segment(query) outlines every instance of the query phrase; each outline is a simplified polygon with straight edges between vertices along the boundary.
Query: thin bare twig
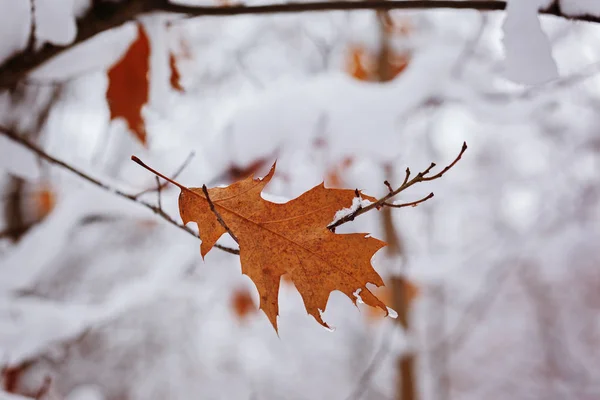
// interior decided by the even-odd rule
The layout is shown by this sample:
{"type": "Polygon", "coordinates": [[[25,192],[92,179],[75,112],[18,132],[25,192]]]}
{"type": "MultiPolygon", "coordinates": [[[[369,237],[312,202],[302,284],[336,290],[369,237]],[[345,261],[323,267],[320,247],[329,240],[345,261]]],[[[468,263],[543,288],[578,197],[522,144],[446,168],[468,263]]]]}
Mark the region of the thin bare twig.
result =
{"type": "Polygon", "coordinates": [[[409,168],[407,166],[406,171],[406,173],[405,178],[402,184],[403,185],[405,185],[408,181],[409,177],[410,179],[411,172],[409,168]]]}
{"type": "MultiPolygon", "coordinates": [[[[463,145],[459,154],[452,163],[447,166],[441,171],[437,174],[430,177],[424,177],[423,176],[422,181],[431,181],[440,178],[455,165],[459,161],[466,150],[467,148],[466,141],[463,145]]],[[[428,168],[424,174],[429,173],[430,169],[434,167],[435,165],[433,162],[429,169],[428,168]]]]}
{"type": "MultiPolygon", "coordinates": [[[[253,6],[236,5],[227,7],[201,6],[171,3],[166,0],[154,0],[154,10],[185,14],[190,17],[209,16],[221,16],[247,14],[260,14],[293,13],[325,11],[377,10],[384,11],[399,9],[411,9],[415,10],[438,9],[472,10],[485,11],[501,11],[506,9],[506,1],[488,0],[465,0],[461,1],[453,0],[373,0],[366,2],[348,2],[343,0],[307,2],[306,3],[294,2],[253,6]]],[[[593,22],[600,22],[600,17],[586,14],[578,15],[568,15],[563,13],[556,0],[546,8],[538,10],[541,14],[552,15],[566,19],[593,22]]]]}
{"type": "Polygon", "coordinates": [[[388,189],[389,193],[392,193],[393,191],[393,189],[390,183],[386,180],[385,179],[384,184],[388,189]]]}
{"type": "MultiPolygon", "coordinates": [[[[172,176],[171,179],[175,180],[183,171],[189,164],[195,155],[195,152],[192,151],[172,176]]],[[[170,182],[166,181],[161,184],[157,185],[157,187],[147,189],[135,195],[136,199],[137,198],[145,194],[150,193],[156,191],[160,192],[160,191],[168,186],[170,182]]]]}
{"type": "Polygon", "coordinates": [[[162,201],[161,197],[162,189],[159,178],[155,176],[155,180],[157,185],[157,190],[156,188],[157,194],[157,200],[158,206],[161,210],[162,208],[162,201]]]}
{"type": "MultiPolygon", "coordinates": [[[[145,207],[162,218],[169,223],[197,238],[201,237],[188,227],[177,222],[160,208],[146,202],[137,199],[135,195],[127,194],[100,181],[92,177],[70,165],[48,154],[38,146],[30,142],[9,129],[0,126],[0,133],[31,151],[39,157],[52,164],[62,168],[76,175],[82,179],[106,191],[113,193],[118,196],[141,205],[145,207]]],[[[239,250],[216,244],[215,247],[232,254],[239,254],[239,250]]]]}
{"type": "Polygon", "coordinates": [[[30,7],[31,21],[29,34],[28,41],[26,48],[26,52],[35,52],[36,20],[36,12],[35,14],[36,7],[35,0],[30,0],[30,7]]]}
{"type": "Polygon", "coordinates": [[[435,163],[431,163],[424,171],[418,173],[414,178],[407,180],[410,174],[410,170],[408,168],[407,171],[405,181],[399,188],[389,193],[375,202],[365,207],[361,207],[353,212],[334,222],[326,227],[333,232],[334,232],[337,227],[348,222],[352,221],[357,217],[375,208],[379,209],[384,206],[385,206],[388,200],[419,182],[430,181],[441,178],[448,170],[455,166],[467,149],[467,145],[465,141],[458,155],[451,164],[447,166],[440,172],[432,176],[427,176],[436,165],[435,163]]]}
{"type": "Polygon", "coordinates": [[[221,225],[235,241],[239,244],[239,241],[235,234],[233,233],[227,225],[222,218],[220,214],[216,209],[214,205],[214,204],[210,198],[206,185],[202,185],[202,189],[211,210],[215,215],[218,221],[221,225]]]}
{"type": "Polygon", "coordinates": [[[432,191],[431,193],[424,197],[424,198],[411,202],[396,204],[384,202],[383,205],[388,207],[397,208],[409,207],[414,207],[421,203],[422,203],[433,197],[434,197],[434,193],[432,191]]]}

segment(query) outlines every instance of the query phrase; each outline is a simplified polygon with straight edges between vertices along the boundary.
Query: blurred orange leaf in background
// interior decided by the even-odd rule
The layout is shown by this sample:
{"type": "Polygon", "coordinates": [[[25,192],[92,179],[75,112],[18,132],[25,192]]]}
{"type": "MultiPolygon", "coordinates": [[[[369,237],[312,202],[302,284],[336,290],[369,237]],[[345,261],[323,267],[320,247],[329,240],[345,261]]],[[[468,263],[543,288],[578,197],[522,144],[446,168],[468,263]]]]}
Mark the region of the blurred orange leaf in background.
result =
{"type": "Polygon", "coordinates": [[[123,57],[108,71],[109,84],[106,95],[110,110],[111,120],[121,117],[125,119],[129,128],[142,144],[146,144],[146,129],[141,113],[142,107],[148,102],[149,94],[149,79],[148,81],[150,48],[149,39],[141,24],[138,24],[138,37],[130,46],[123,57]]]}
{"type": "Polygon", "coordinates": [[[248,289],[246,288],[238,288],[232,293],[231,302],[231,306],[235,314],[239,320],[242,320],[249,315],[255,312],[257,309],[253,299],[248,289]]]}
{"type": "Polygon", "coordinates": [[[359,46],[355,46],[350,49],[347,61],[347,65],[346,69],[349,74],[353,77],[358,80],[365,81],[369,80],[370,72],[371,67],[367,69],[366,62],[365,49],[359,46]]]}
{"type": "MultiPolygon", "coordinates": [[[[360,46],[352,46],[349,51],[346,62],[346,70],[349,75],[358,80],[363,81],[378,81],[377,76],[377,64],[378,60],[376,55],[360,46]]],[[[410,56],[408,52],[401,52],[397,53],[392,51],[388,58],[391,77],[393,79],[406,69],[410,60],[410,56]]]]}
{"type": "Polygon", "coordinates": [[[405,49],[399,50],[391,44],[398,39],[404,42],[414,29],[410,19],[396,16],[396,14],[385,13],[380,17],[389,40],[385,50],[381,49],[377,51],[370,50],[358,44],[351,45],[347,53],[346,60],[346,72],[355,79],[362,81],[369,81],[378,82],[391,80],[403,72],[410,62],[411,54],[409,50],[405,49]],[[385,77],[380,76],[379,63],[387,63],[385,77]]]}
{"type": "Polygon", "coordinates": [[[56,198],[54,193],[51,188],[47,185],[43,185],[33,193],[33,198],[35,203],[35,207],[37,212],[37,218],[42,219],[46,217],[53,210],[56,203],[56,198]]]}

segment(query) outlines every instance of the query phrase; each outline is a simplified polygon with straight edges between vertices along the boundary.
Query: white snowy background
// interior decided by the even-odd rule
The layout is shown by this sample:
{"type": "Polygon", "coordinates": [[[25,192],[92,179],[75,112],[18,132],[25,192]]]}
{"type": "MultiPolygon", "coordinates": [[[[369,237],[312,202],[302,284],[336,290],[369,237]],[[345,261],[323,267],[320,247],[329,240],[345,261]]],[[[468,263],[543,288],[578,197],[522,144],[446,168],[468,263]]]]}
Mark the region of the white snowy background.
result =
{"type": "MultiPolygon", "coordinates": [[[[421,399],[600,399],[600,52],[600,25],[537,15],[541,0],[512,0],[507,13],[443,10],[390,12],[411,21],[411,33],[393,44],[411,52],[409,67],[390,83],[361,82],[346,73],[345,58],[351,46],[378,49],[378,27],[374,12],[362,11],[185,19],[165,26],[170,16],[159,14],[142,17],[152,45],[150,101],[143,111],[148,131],[148,149],[138,144],[123,121],[109,121],[106,72],[136,36],[133,23],[105,33],[51,60],[33,73],[14,91],[0,92],[0,124],[26,132],[50,154],[121,190],[134,194],[154,185],[153,176],[129,160],[132,153],[167,175],[176,170],[192,150],[196,154],[177,180],[191,186],[226,184],[225,173],[232,165],[242,168],[260,159],[279,162],[267,194],[290,200],[318,183],[349,155],[355,161],[341,173],[344,185],[377,196],[386,194],[384,165],[393,165],[392,185],[401,183],[407,165],[415,173],[435,161],[440,168],[453,160],[465,140],[470,147],[463,158],[443,179],[416,186],[398,200],[411,201],[434,191],[436,196],[421,206],[391,212],[403,246],[402,257],[391,259],[382,250],[372,261],[386,281],[400,270],[421,288],[411,312],[413,331],[409,337],[391,318],[371,320],[338,291],[332,294],[323,318],[337,330],[329,333],[306,314],[299,294],[289,285],[281,285],[279,338],[262,312],[238,319],[231,306],[232,292],[244,287],[257,299],[253,283],[240,272],[239,257],[214,249],[202,261],[198,240],[168,224],[143,207],[87,183],[63,169],[45,163],[0,134],[1,201],[7,203],[14,180],[23,180],[27,188],[49,183],[56,194],[56,208],[16,242],[0,238],[0,367],[21,369],[15,391],[32,394],[49,379],[45,399],[92,400],[225,399],[396,399],[397,356],[410,349],[417,353],[417,382],[421,399]],[[184,94],[169,88],[168,51],[184,42],[191,56],[179,63],[184,94]]],[[[75,18],[86,12],[87,1],[36,0],[36,43],[68,44],[75,37],[75,18]]],[[[29,1],[0,0],[0,63],[26,46],[31,20],[29,1]]],[[[382,216],[373,210],[340,229],[383,235],[382,216]]],[[[600,15],[598,1],[560,1],[564,13],[600,15]]],[[[162,193],[163,209],[178,220],[177,191],[171,188],[162,193]]],[[[0,391],[1,400],[23,399],[0,391]]],[[[155,203],[156,192],[140,198],[155,203]]]]}

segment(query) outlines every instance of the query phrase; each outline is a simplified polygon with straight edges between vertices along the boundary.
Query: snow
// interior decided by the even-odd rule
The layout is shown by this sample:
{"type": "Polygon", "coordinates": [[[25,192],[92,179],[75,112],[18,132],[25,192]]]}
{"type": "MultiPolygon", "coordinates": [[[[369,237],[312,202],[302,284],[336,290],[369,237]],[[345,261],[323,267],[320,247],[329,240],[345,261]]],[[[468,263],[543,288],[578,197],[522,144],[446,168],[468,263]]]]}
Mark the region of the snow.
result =
{"type": "Polygon", "coordinates": [[[0,17],[0,36],[2,39],[2,44],[0,47],[0,63],[4,61],[26,47],[30,30],[30,3],[26,1],[0,0],[0,9],[11,11],[2,13],[0,17]]]}
{"type": "Polygon", "coordinates": [[[567,15],[577,16],[580,15],[600,15],[600,3],[595,0],[564,0],[560,2],[561,11],[567,15]]]}
{"type": "Polygon", "coordinates": [[[137,27],[133,24],[125,24],[124,26],[107,31],[95,36],[86,42],[84,46],[76,46],[50,60],[34,70],[30,75],[31,79],[35,81],[48,82],[65,80],[67,78],[77,77],[94,71],[106,69],[117,61],[124,53],[131,43],[136,38],[137,32],[137,27]],[[72,62],[73,58],[79,60],[76,64],[72,62]]]}
{"type": "MultiPolygon", "coordinates": [[[[334,223],[351,214],[359,209],[367,206],[371,204],[372,202],[363,198],[355,197],[353,201],[351,206],[337,211],[332,221],[329,225],[334,223]]],[[[356,296],[357,295],[359,297],[357,292],[356,296]]]]}
{"type": "Polygon", "coordinates": [[[102,394],[102,390],[96,385],[80,385],[71,391],[65,400],[104,400],[105,396],[102,394]]]}
{"type": "Polygon", "coordinates": [[[540,84],[558,78],[558,69],[552,55],[552,49],[548,38],[542,29],[541,23],[538,16],[538,10],[548,5],[549,0],[511,0],[507,2],[506,17],[503,26],[504,35],[503,39],[506,55],[505,73],[508,78],[518,83],[530,85],[540,84]]]}
{"type": "Polygon", "coordinates": [[[0,390],[0,400],[31,400],[31,398],[13,394],[8,393],[0,390]]]}
{"type": "Polygon", "coordinates": [[[76,22],[75,20],[76,12],[74,0],[35,0],[35,34],[37,45],[41,47],[44,43],[48,42],[55,45],[66,45],[72,42],[76,36],[76,22]]]}

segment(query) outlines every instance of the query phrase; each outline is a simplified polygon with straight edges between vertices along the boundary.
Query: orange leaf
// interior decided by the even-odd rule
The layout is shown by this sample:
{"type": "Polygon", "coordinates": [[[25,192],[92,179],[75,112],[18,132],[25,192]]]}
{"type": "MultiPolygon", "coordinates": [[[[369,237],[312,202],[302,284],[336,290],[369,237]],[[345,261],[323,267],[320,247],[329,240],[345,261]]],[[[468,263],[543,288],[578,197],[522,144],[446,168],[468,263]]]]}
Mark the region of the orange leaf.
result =
{"type": "Polygon", "coordinates": [[[231,301],[231,305],[233,309],[236,316],[240,319],[244,318],[255,311],[256,311],[256,307],[253,300],[251,295],[246,288],[236,289],[233,293],[231,301]]]}
{"type": "Polygon", "coordinates": [[[54,192],[48,186],[44,186],[38,190],[34,193],[34,197],[38,216],[39,219],[44,218],[53,210],[56,201],[54,192]]]}
{"type": "Polygon", "coordinates": [[[367,69],[364,64],[365,52],[362,47],[353,47],[350,52],[347,68],[348,73],[356,79],[363,81],[369,80],[370,73],[367,69]]]}
{"type": "MultiPolygon", "coordinates": [[[[356,304],[354,293],[359,289],[363,303],[386,311],[386,306],[365,287],[368,282],[382,287],[383,281],[371,265],[371,257],[386,244],[364,233],[336,234],[326,229],[338,210],[351,206],[356,195],[354,190],[325,188],[322,183],[295,199],[283,204],[272,203],[263,199],[260,194],[273,176],[275,169],[274,164],[268,175],[261,179],[247,178],[224,188],[212,188],[207,191],[216,211],[239,242],[242,272],[250,277],[257,287],[260,297],[260,307],[266,314],[273,326],[277,331],[278,301],[279,288],[282,275],[288,274],[303,299],[307,312],[326,328],[320,313],[325,310],[330,293],[336,289],[347,295],[356,304]]],[[[181,186],[179,201],[180,214],[184,223],[194,222],[198,224],[201,240],[201,254],[203,258],[226,231],[218,220],[201,188],[188,188],[181,186]]],[[[376,201],[372,197],[361,195],[365,199],[376,201]]]]}
{"type": "Polygon", "coordinates": [[[177,67],[176,59],[173,53],[170,53],[169,56],[170,76],[170,83],[172,88],[180,92],[184,92],[184,90],[180,82],[180,74],[177,67]]]}
{"type": "MultiPolygon", "coordinates": [[[[376,80],[377,74],[377,67],[378,57],[361,47],[352,47],[347,62],[347,72],[356,79],[363,81],[367,81],[376,80]]],[[[390,72],[390,79],[394,78],[402,72],[408,66],[410,59],[410,54],[407,52],[398,53],[391,49],[388,60],[390,72]]]]}
{"type": "Polygon", "coordinates": [[[143,106],[147,103],[149,94],[149,83],[148,79],[150,47],[148,38],[141,24],[138,24],[138,37],[131,45],[125,54],[108,72],[109,83],[106,96],[108,101],[111,116],[111,120],[121,117],[125,119],[129,128],[143,144],[146,144],[146,131],[141,112],[143,106]]]}

